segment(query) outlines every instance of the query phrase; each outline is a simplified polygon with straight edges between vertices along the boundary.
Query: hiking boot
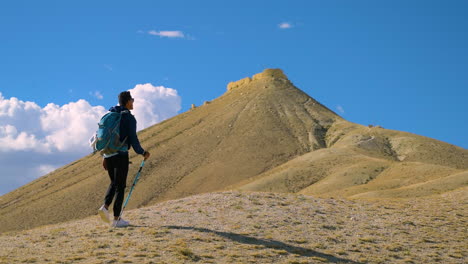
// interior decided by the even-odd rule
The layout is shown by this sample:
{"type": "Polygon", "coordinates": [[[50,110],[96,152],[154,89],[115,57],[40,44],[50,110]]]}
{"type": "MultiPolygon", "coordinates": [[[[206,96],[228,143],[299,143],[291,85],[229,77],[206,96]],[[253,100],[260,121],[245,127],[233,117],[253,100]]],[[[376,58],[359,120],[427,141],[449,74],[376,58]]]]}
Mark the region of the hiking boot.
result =
{"type": "Polygon", "coordinates": [[[109,217],[109,213],[107,209],[106,209],[104,205],[103,205],[99,208],[98,212],[102,220],[107,223],[110,223],[109,217]]]}
{"type": "Polygon", "coordinates": [[[112,226],[115,227],[125,227],[129,226],[129,222],[122,219],[118,219],[120,220],[113,220],[112,226]]]}

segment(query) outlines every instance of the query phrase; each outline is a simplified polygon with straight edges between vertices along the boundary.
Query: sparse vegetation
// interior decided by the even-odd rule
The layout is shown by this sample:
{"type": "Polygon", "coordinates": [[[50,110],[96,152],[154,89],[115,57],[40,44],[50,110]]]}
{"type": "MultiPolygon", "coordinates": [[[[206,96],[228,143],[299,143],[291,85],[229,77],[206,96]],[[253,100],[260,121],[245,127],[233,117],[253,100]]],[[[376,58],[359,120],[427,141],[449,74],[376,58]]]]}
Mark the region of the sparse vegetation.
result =
{"type": "Polygon", "coordinates": [[[388,200],[366,201],[355,201],[336,199],[322,199],[302,195],[286,194],[229,192],[207,194],[163,203],[157,206],[127,211],[127,218],[136,225],[125,229],[112,229],[101,223],[97,216],[77,221],[25,231],[4,234],[0,241],[0,263],[43,263],[45,258],[50,263],[176,263],[184,262],[219,263],[368,263],[465,263],[467,256],[466,224],[461,216],[467,209],[466,190],[462,189],[448,196],[394,201],[388,200]],[[198,210],[210,213],[199,215],[198,210]],[[236,205],[244,205],[239,210],[236,205]],[[280,206],[282,202],[289,206],[280,206]]]}

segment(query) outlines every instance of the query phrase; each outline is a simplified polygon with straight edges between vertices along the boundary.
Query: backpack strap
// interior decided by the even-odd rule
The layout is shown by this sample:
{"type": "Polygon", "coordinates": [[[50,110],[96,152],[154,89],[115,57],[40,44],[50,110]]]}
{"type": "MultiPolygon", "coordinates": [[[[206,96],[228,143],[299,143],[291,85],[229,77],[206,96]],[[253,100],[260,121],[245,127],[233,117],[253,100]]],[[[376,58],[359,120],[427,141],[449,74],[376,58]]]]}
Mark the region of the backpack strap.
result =
{"type": "MultiPolygon", "coordinates": [[[[122,119],[123,114],[131,114],[129,110],[124,110],[120,112],[121,116],[122,119]]],[[[127,142],[128,136],[124,138],[122,142],[122,146],[125,146],[123,145],[127,144],[127,142]]],[[[121,120],[120,123],[122,120],[121,118],[121,120]]]]}

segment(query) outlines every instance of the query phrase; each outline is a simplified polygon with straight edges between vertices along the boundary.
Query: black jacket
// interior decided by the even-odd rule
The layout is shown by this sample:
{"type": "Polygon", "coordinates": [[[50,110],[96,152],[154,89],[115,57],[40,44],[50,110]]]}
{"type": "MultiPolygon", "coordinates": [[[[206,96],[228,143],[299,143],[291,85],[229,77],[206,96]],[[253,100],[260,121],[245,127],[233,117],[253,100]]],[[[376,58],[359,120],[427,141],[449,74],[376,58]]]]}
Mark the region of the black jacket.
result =
{"type": "Polygon", "coordinates": [[[141,147],[136,131],[136,120],[134,116],[130,112],[128,109],[122,106],[114,106],[108,110],[112,112],[117,112],[119,113],[127,109],[128,113],[123,114],[121,119],[120,126],[120,141],[127,140],[128,150],[131,146],[137,154],[144,154],[145,150],[141,147]]]}

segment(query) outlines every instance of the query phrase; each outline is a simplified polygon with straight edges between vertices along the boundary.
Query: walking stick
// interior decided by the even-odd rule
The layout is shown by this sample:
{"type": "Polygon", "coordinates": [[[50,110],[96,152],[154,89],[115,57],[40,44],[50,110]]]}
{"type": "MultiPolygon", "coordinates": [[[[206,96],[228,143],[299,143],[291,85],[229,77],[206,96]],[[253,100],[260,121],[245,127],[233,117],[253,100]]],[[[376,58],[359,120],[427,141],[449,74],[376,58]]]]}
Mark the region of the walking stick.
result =
{"type": "Polygon", "coordinates": [[[124,210],[129,200],[135,186],[139,179],[139,177],[145,162],[145,160],[143,160],[135,177],[132,185],[123,206],[119,216],[116,223],[120,220],[124,210]]]}

